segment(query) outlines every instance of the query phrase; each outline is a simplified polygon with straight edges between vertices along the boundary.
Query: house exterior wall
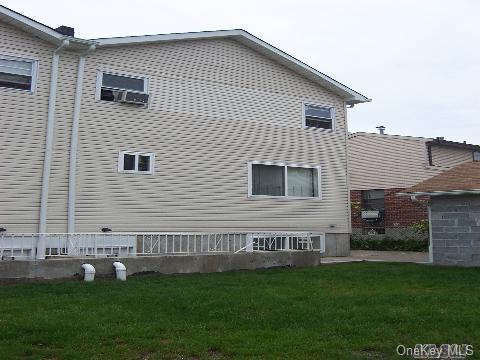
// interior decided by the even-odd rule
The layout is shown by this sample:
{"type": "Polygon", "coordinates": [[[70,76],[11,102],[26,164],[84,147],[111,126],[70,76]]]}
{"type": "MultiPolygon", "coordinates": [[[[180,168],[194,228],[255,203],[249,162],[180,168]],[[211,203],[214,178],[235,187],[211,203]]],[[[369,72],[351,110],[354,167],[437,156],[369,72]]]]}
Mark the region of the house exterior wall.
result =
{"type": "Polygon", "coordinates": [[[432,165],[441,167],[446,168],[450,168],[463,163],[473,161],[473,154],[472,150],[453,148],[454,147],[436,146],[431,146],[432,165]]]}
{"type": "Polygon", "coordinates": [[[409,198],[399,197],[395,195],[406,188],[436,175],[444,170],[465,162],[472,161],[473,157],[472,151],[443,146],[431,146],[433,167],[429,165],[426,142],[432,139],[403,136],[360,133],[350,134],[348,141],[350,189],[351,201],[360,204],[358,208],[352,207],[352,233],[361,234],[366,232],[370,225],[361,219],[361,190],[385,189],[385,220],[373,226],[384,227],[387,236],[400,237],[404,235],[404,229],[409,228],[411,224],[428,218],[426,203],[413,203],[409,198]]]}
{"type": "Polygon", "coordinates": [[[433,263],[441,265],[480,266],[480,196],[476,195],[458,195],[454,196],[440,196],[432,197],[430,206],[431,210],[431,226],[433,259],[433,263]]]}
{"type": "Polygon", "coordinates": [[[79,135],[77,211],[77,231],[96,231],[105,225],[117,231],[195,231],[302,230],[348,234],[348,194],[346,178],[346,142],[345,107],[342,99],[233,40],[216,39],[98,50],[87,59],[79,135]],[[247,162],[253,160],[315,165],[322,165],[322,199],[247,198],[247,162]],[[94,100],[97,69],[149,75],[151,104],[145,108],[94,100]],[[147,151],[156,153],[155,176],[122,175],[116,171],[118,152],[123,150],[147,151]],[[335,107],[336,133],[302,128],[302,104],[306,102],[335,107]]]}
{"type": "Polygon", "coordinates": [[[0,22],[0,54],[26,58],[38,61],[38,73],[35,93],[16,89],[0,88],[0,102],[1,106],[0,117],[0,173],[0,226],[12,232],[38,232],[38,226],[41,184],[45,143],[45,130],[47,119],[47,114],[50,79],[51,61],[54,49],[52,45],[18,30],[7,24],[0,22]]]}
{"type": "Polygon", "coordinates": [[[350,135],[348,140],[350,184],[351,190],[387,189],[406,188],[439,173],[442,169],[428,166],[427,152],[425,143],[430,139],[403,136],[357,133],[350,135]]]}
{"type": "MultiPolygon", "coordinates": [[[[87,57],[81,108],[77,171],[76,232],[96,232],[105,226],[117,231],[306,231],[329,233],[328,239],[344,239],[349,230],[348,187],[346,177],[346,108],[342,98],[233,40],[214,39],[98,49],[87,57]],[[255,160],[304,165],[321,166],[322,199],[248,198],[247,163],[255,160]],[[145,75],[149,78],[150,103],[148,108],[95,100],[97,70],[104,70],[145,75]],[[122,174],[117,171],[118,153],[124,150],[155,152],[155,175],[122,174]],[[302,106],[303,102],[334,107],[336,127],[334,132],[302,128],[302,106]]],[[[33,54],[39,59],[37,91],[33,94],[0,88],[0,100],[9,109],[1,114],[1,125],[8,130],[2,133],[0,176],[2,183],[0,208],[1,224],[11,232],[36,232],[38,228],[40,189],[44,153],[51,59],[55,47],[2,23],[0,52],[19,56],[33,54]]],[[[48,232],[65,232],[67,227],[68,172],[72,117],[78,54],[63,50],[60,55],[54,147],[48,207],[48,232]]],[[[348,244],[342,241],[334,246],[337,255],[348,254],[348,244]]]]}

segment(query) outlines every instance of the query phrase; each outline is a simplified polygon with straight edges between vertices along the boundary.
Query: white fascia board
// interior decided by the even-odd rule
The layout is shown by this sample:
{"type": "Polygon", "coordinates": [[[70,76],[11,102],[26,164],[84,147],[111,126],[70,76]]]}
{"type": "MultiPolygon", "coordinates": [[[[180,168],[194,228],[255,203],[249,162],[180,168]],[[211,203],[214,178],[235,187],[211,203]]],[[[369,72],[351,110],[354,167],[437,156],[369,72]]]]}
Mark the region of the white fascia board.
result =
{"type": "Polygon", "coordinates": [[[179,33],[159,35],[133,36],[129,37],[92,39],[101,47],[125,46],[161,42],[185,40],[221,38],[234,38],[239,41],[248,46],[253,47],[258,51],[268,56],[299,73],[339,94],[345,100],[347,104],[354,104],[372,101],[370,99],[309,66],[275,47],[243,30],[220,30],[218,31],[212,31],[185,33],[179,33]]]}
{"type": "Polygon", "coordinates": [[[244,38],[261,47],[269,51],[273,56],[278,58],[282,62],[281,60],[287,61],[283,64],[289,67],[292,65],[297,68],[296,70],[302,73],[307,77],[316,82],[320,82],[321,85],[328,84],[343,93],[347,104],[352,104],[366,102],[370,102],[370,99],[339,82],[304,63],[279,49],[243,30],[239,30],[244,38]]]}
{"type": "Polygon", "coordinates": [[[9,23],[15,26],[20,27],[46,40],[56,43],[61,43],[61,42],[65,36],[46,26],[27,17],[0,5],[0,18],[9,23]]]}
{"type": "Polygon", "coordinates": [[[96,42],[89,40],[67,36],[60,33],[51,28],[25,16],[12,10],[0,5],[0,19],[13,26],[21,29],[29,33],[55,45],[61,45],[65,39],[68,39],[73,47],[81,48],[96,44],[96,42]]]}
{"type": "Polygon", "coordinates": [[[145,44],[158,42],[162,42],[182,40],[188,40],[208,38],[217,38],[237,36],[241,34],[241,30],[221,30],[217,31],[192,32],[182,33],[163,34],[153,35],[135,36],[119,37],[105,38],[91,39],[97,42],[99,46],[104,47],[121,46],[145,44]]]}
{"type": "Polygon", "coordinates": [[[480,195],[480,189],[475,189],[471,190],[456,190],[442,191],[420,192],[415,192],[409,193],[401,192],[397,193],[397,196],[407,196],[411,197],[422,196],[431,196],[452,195],[460,195],[473,194],[480,195]]]}
{"type": "Polygon", "coordinates": [[[362,132],[356,132],[352,133],[349,133],[348,137],[350,138],[361,137],[359,136],[368,137],[382,138],[401,139],[408,140],[425,142],[434,140],[432,139],[434,138],[430,138],[411,136],[406,135],[384,134],[374,133],[362,132]]]}

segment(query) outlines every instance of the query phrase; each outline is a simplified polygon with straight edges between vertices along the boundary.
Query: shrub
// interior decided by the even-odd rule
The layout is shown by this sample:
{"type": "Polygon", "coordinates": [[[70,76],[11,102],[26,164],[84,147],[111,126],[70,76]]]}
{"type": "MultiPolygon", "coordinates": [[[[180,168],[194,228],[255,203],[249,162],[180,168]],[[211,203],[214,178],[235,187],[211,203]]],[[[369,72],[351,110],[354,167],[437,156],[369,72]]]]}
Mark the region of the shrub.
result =
{"type": "Polygon", "coordinates": [[[391,251],[428,251],[429,244],[428,239],[404,239],[378,238],[379,239],[371,238],[364,238],[352,236],[351,239],[351,250],[368,250],[391,251]]]}
{"type": "Polygon", "coordinates": [[[428,234],[429,232],[429,223],[428,219],[424,219],[417,222],[413,222],[410,226],[410,228],[420,234],[428,234]]]}

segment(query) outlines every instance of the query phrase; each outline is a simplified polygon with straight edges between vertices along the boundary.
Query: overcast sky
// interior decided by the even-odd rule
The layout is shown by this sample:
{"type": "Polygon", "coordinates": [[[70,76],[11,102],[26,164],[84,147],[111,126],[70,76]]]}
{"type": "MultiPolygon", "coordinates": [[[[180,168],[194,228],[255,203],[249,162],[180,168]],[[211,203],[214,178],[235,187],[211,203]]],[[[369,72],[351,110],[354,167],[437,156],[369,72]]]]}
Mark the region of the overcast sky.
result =
{"type": "Polygon", "coordinates": [[[375,126],[382,124],[388,128],[386,133],[430,137],[443,136],[447,139],[480,144],[480,94],[477,89],[480,79],[480,0],[391,0],[326,0],[309,1],[301,0],[243,1],[177,0],[173,1],[111,0],[56,1],[50,0],[0,0],[2,4],[50,26],[68,25],[74,27],[78,37],[89,38],[242,28],[372,99],[372,103],[360,104],[349,110],[349,127],[351,131],[376,132],[375,126]]]}

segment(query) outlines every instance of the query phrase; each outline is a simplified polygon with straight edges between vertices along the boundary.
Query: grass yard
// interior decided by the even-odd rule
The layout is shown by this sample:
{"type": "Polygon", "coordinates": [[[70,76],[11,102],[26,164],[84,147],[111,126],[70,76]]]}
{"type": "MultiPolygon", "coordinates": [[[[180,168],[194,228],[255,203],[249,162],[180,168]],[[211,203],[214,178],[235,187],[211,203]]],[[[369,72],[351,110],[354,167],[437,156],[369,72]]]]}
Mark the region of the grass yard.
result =
{"type": "Polygon", "coordinates": [[[352,263],[316,267],[170,276],[154,275],[131,277],[124,283],[111,280],[101,280],[90,283],[70,281],[0,285],[0,359],[39,359],[158,359],[287,358],[354,359],[395,357],[396,345],[412,346],[417,343],[444,343],[473,344],[476,355],[480,354],[480,269],[446,268],[408,264],[352,263]]]}

